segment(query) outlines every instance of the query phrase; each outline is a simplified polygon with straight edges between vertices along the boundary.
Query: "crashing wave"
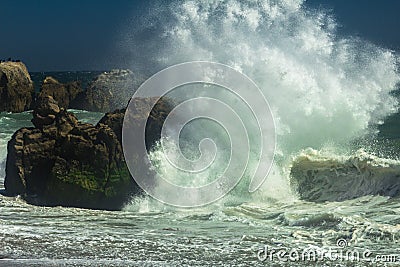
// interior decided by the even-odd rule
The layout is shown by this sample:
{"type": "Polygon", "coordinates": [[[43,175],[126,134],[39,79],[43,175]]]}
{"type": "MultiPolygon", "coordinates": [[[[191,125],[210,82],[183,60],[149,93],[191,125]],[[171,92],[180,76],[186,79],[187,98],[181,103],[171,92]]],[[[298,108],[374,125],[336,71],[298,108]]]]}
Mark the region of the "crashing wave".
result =
{"type": "Polygon", "coordinates": [[[345,156],[327,155],[322,152],[310,149],[304,151],[293,160],[291,168],[291,183],[302,199],[306,200],[319,202],[328,201],[340,201],[368,195],[373,195],[396,196],[400,193],[400,162],[395,160],[383,159],[367,153],[361,150],[350,156],[345,156]]]}

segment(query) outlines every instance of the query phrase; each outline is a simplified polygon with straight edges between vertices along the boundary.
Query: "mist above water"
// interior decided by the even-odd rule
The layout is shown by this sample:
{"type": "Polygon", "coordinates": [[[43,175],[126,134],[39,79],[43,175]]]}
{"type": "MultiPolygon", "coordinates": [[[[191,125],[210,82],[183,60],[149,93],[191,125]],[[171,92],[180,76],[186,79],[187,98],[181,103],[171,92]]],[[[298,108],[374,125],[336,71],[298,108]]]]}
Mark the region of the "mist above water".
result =
{"type": "Polygon", "coordinates": [[[141,51],[152,61],[156,69],[191,60],[205,60],[223,63],[234,67],[250,77],[261,88],[273,110],[277,128],[279,141],[278,145],[283,152],[290,152],[307,147],[319,148],[327,142],[344,142],[363,134],[369,126],[377,123],[390,114],[396,111],[397,101],[390,94],[399,80],[396,63],[398,59],[393,52],[356,38],[337,36],[335,19],[323,11],[308,9],[303,1],[296,0],[274,1],[245,1],[230,0],[226,1],[177,1],[154,8],[150,8],[150,13],[144,16],[141,27],[133,31],[133,36],[142,36],[144,40],[137,39],[136,42],[143,42],[148,48],[141,51]]]}
{"type": "MultiPolygon", "coordinates": [[[[325,147],[346,147],[349,142],[367,134],[387,116],[397,111],[397,101],[390,93],[395,90],[400,77],[397,69],[398,57],[394,52],[377,46],[366,41],[350,36],[338,36],[335,18],[321,10],[308,9],[303,1],[295,0],[271,1],[249,1],[227,0],[225,1],[175,1],[171,3],[154,6],[132,30],[129,35],[134,41],[126,45],[145,54],[135,58],[135,65],[142,58],[146,58],[146,66],[155,72],[163,68],[179,63],[196,60],[217,62],[229,65],[249,76],[262,91],[269,103],[273,113],[277,134],[277,148],[274,169],[266,181],[276,185],[265,186],[270,188],[280,184],[285,188],[288,180],[287,168],[291,158],[305,148],[321,149],[325,147]]],[[[159,152],[155,151],[152,156],[160,167],[164,164],[159,152]]],[[[165,175],[174,173],[174,178],[178,181],[180,176],[164,167],[159,171],[165,175]]],[[[217,98],[233,102],[221,92],[217,98]]],[[[193,137],[199,132],[193,129],[193,137]]],[[[180,97],[186,98],[183,90],[180,97]]]]}

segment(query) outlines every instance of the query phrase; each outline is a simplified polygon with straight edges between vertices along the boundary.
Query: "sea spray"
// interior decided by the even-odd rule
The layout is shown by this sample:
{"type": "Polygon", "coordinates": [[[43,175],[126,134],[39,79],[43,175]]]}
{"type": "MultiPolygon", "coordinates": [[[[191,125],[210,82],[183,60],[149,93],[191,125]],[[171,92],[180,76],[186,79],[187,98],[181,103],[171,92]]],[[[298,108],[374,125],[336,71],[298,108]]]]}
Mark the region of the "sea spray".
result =
{"type": "MultiPolygon", "coordinates": [[[[395,58],[391,52],[377,48],[363,41],[335,37],[335,23],[329,16],[306,9],[300,1],[208,2],[201,5],[220,6],[214,19],[223,21],[230,17],[237,21],[232,30],[224,32],[219,43],[214,34],[208,50],[206,40],[192,39],[199,49],[190,49],[190,35],[209,35],[202,28],[188,35],[188,40],[179,41],[175,35],[168,36],[166,30],[179,26],[179,14],[184,3],[197,7],[199,2],[163,3],[157,9],[147,8],[151,14],[139,13],[144,19],[143,24],[135,23],[129,31],[143,35],[132,35],[135,42],[126,42],[126,47],[138,52],[139,57],[133,57],[133,66],[148,66],[152,75],[163,67],[193,58],[227,62],[223,54],[241,61],[246,53],[247,45],[248,61],[236,64],[271,95],[268,100],[273,105],[279,139],[275,162],[264,186],[252,194],[247,193],[249,180],[245,177],[233,191],[219,202],[197,209],[177,209],[146,197],[135,198],[123,211],[107,211],[72,208],[31,206],[21,199],[0,196],[0,257],[4,264],[26,266],[70,265],[77,266],[166,266],[243,266],[278,265],[282,266],[333,265],[354,266],[358,263],[333,256],[335,260],[284,262],[278,260],[261,262],[256,253],[267,246],[270,251],[296,252],[323,251],[329,247],[332,251],[370,253],[370,258],[358,262],[359,266],[387,264],[375,262],[378,258],[387,261],[397,254],[400,236],[399,225],[400,202],[398,197],[380,196],[366,196],[344,201],[319,203],[300,200],[290,193],[289,177],[293,163],[305,163],[304,158],[312,160],[306,164],[319,164],[324,172],[330,169],[329,162],[335,162],[338,172],[344,167],[351,171],[350,175],[357,178],[357,169],[352,162],[361,170],[371,170],[379,175],[366,177],[378,185],[387,170],[391,172],[400,166],[396,161],[380,159],[363,152],[349,152],[346,140],[361,137],[378,118],[383,118],[395,104],[387,101],[391,84],[397,79],[392,62],[395,58]],[[316,52],[305,54],[298,64],[277,64],[299,55],[302,51],[291,51],[286,47],[292,42],[277,32],[279,28],[288,33],[297,34],[291,27],[278,26],[284,23],[300,28],[318,29],[317,22],[330,21],[322,26],[321,32],[329,32],[335,47],[348,45],[347,52],[340,54],[344,59],[326,70],[322,68],[325,58],[316,52]],[[270,54],[269,61],[262,64],[262,52],[259,58],[253,54],[262,50],[253,50],[261,41],[263,34],[245,34],[250,24],[252,30],[266,23],[272,29],[265,50],[279,52],[276,57],[270,54]],[[308,66],[306,73],[313,69],[311,62],[315,62],[314,73],[328,72],[328,77],[311,76],[322,92],[311,90],[298,91],[304,87],[301,62],[308,66]],[[241,5],[252,5],[252,9],[265,8],[270,17],[260,18],[248,8],[240,11],[241,5]],[[339,83],[338,94],[345,93],[342,98],[335,94],[335,78],[342,68],[348,77],[339,83]],[[329,110],[337,121],[351,119],[348,124],[329,124],[329,110]],[[241,15],[229,15],[227,8],[254,18],[245,23],[241,15]],[[347,57],[355,58],[362,54],[366,63],[355,65],[347,57]],[[359,114],[368,115],[369,120],[352,124],[352,117],[363,119],[359,114]],[[339,106],[335,108],[335,101],[348,103],[341,115],[339,106]],[[342,250],[336,246],[340,239],[349,245],[342,250]],[[231,34],[239,39],[227,42],[226,35],[231,34]],[[371,162],[361,167],[357,158],[371,162]],[[388,55],[388,60],[381,57],[382,53],[388,55]],[[326,85],[330,80],[334,83],[331,87],[326,85]],[[365,69],[376,68],[376,73],[365,69]],[[308,145],[315,149],[302,149],[308,145]],[[283,69],[291,69],[287,75],[283,69]],[[307,121],[306,108],[310,114],[307,121]],[[326,88],[334,97],[330,98],[326,88]],[[291,13],[293,18],[285,19],[291,13]],[[254,61],[254,69],[249,67],[254,61]]],[[[16,130],[24,126],[30,126],[31,114],[2,114],[0,116],[0,160],[5,159],[7,142],[16,130]]],[[[182,150],[189,159],[199,157],[197,136],[192,133],[196,128],[189,125],[182,141],[182,150]]],[[[96,123],[104,114],[74,111],[81,121],[96,123]]],[[[211,137],[219,144],[224,138],[223,131],[217,134],[213,131],[211,137]]],[[[172,181],[186,183],[184,176],[169,175],[172,181]]],[[[163,158],[157,145],[152,154],[155,160],[163,158]]],[[[399,128],[385,120],[385,125],[395,133],[399,128]]],[[[316,34],[313,42],[322,43],[324,35],[316,34]]],[[[207,133],[213,125],[208,125],[199,135],[207,133]]],[[[193,19],[202,18],[195,9],[193,19]]],[[[325,192],[315,184],[314,189],[325,192]]],[[[205,181],[212,178],[204,175],[205,181]]]]}
{"type": "MultiPolygon", "coordinates": [[[[126,41],[134,49],[143,46],[147,48],[140,53],[146,53],[146,65],[153,72],[177,63],[196,60],[206,60],[223,63],[233,67],[250,77],[259,86],[272,108],[277,132],[277,149],[274,168],[264,185],[258,193],[253,195],[264,198],[270,196],[287,199],[291,198],[289,179],[291,159],[305,148],[321,149],[327,145],[346,149],[351,141],[368,133],[372,127],[397,110],[397,100],[391,94],[400,78],[397,68],[398,58],[392,51],[382,48],[363,40],[349,36],[339,36],[335,19],[322,10],[309,9],[303,1],[247,1],[227,0],[225,1],[176,1],[153,8],[127,37],[126,41]],[[273,194],[275,188],[279,188],[279,194],[273,194]],[[266,192],[267,196],[260,192],[266,192]]],[[[166,168],[159,168],[161,173],[178,183],[184,184],[188,178],[166,168]]],[[[153,162],[157,162],[157,166],[164,167],[168,164],[157,146],[151,155],[153,162]]],[[[243,201],[252,199],[245,186],[240,185],[235,190],[243,201]]],[[[180,140],[187,145],[186,150],[197,149],[198,143],[190,145],[190,134],[186,134],[189,140],[180,140]]],[[[183,90],[176,93],[182,98],[191,98],[191,93],[183,90]]],[[[206,172],[203,181],[213,180],[212,174],[206,172]]],[[[215,97],[226,98],[224,92],[218,91],[215,97]]],[[[248,184],[246,174],[241,183],[248,184]]],[[[199,128],[192,131],[192,136],[196,136],[199,128]]],[[[135,57],[135,65],[140,61],[140,57],[135,57]]],[[[257,154],[250,160],[257,161],[257,154]]],[[[202,130],[207,132],[203,125],[202,130]]]]}
{"type": "Polygon", "coordinates": [[[307,149],[298,154],[291,164],[291,182],[302,199],[319,202],[330,201],[342,201],[368,195],[372,195],[397,196],[400,192],[400,187],[398,182],[400,175],[400,162],[396,160],[383,159],[360,150],[350,155],[337,155],[323,151],[318,151],[311,149],[307,149]]]}

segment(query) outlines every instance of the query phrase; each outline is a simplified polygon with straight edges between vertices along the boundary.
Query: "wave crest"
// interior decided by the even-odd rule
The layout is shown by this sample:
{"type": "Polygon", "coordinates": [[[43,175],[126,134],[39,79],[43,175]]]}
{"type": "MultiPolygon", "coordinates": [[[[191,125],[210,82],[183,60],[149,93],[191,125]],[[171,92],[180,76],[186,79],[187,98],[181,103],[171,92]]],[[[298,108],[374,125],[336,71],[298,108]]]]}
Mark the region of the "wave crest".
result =
{"type": "Polygon", "coordinates": [[[312,149],[308,149],[299,154],[292,162],[291,171],[291,183],[302,199],[306,200],[319,202],[328,201],[342,201],[368,195],[398,196],[400,192],[400,161],[379,158],[360,150],[349,156],[338,156],[317,151],[312,149]]]}

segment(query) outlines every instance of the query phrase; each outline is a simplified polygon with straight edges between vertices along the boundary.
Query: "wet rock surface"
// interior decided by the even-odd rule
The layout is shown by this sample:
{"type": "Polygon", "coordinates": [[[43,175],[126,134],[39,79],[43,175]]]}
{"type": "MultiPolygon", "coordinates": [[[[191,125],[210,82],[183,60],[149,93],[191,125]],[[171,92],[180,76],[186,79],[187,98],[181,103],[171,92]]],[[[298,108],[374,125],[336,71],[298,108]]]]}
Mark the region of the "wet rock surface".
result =
{"type": "Polygon", "coordinates": [[[30,109],[32,102],[34,91],[33,84],[27,69],[25,65],[21,62],[0,62],[0,112],[4,112],[3,111],[16,113],[17,112],[22,112],[30,109]]]}
{"type": "MultiPolygon", "coordinates": [[[[32,204],[52,206],[56,205],[87,208],[116,210],[121,209],[131,196],[142,193],[128,172],[121,145],[121,132],[124,115],[124,110],[119,110],[105,115],[97,125],[93,125],[79,122],[73,114],[58,106],[57,102],[50,96],[39,97],[32,119],[35,128],[23,128],[15,132],[8,144],[8,153],[6,167],[5,189],[8,195],[20,195],[32,204]]],[[[155,130],[160,131],[163,121],[170,110],[170,106],[162,101],[153,109],[148,123],[149,131],[155,130]]],[[[137,99],[138,114],[132,114],[133,118],[142,116],[139,109],[149,103],[148,99],[137,99]]],[[[159,134],[150,134],[147,142],[150,146],[159,138],[159,134]]]]}
{"type": "Polygon", "coordinates": [[[75,100],[79,94],[84,93],[80,86],[79,82],[61,83],[54,78],[49,76],[44,79],[39,96],[39,98],[47,95],[52,96],[54,100],[58,102],[59,107],[67,109],[72,107],[75,100]]]}
{"type": "Polygon", "coordinates": [[[85,92],[81,93],[73,103],[72,108],[98,112],[110,112],[117,109],[125,108],[128,102],[136,90],[145,79],[140,75],[135,74],[130,70],[111,70],[113,71],[103,73],[98,76],[91,82],[85,92]]]}

